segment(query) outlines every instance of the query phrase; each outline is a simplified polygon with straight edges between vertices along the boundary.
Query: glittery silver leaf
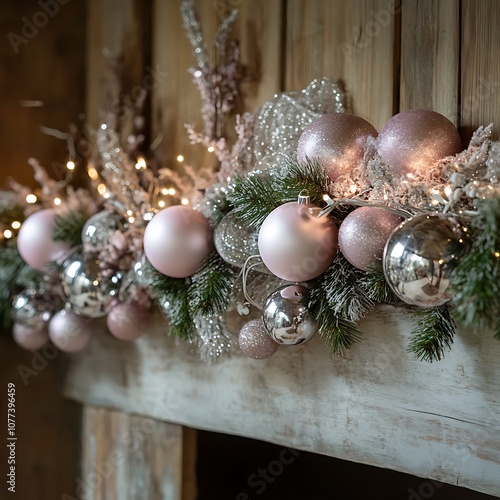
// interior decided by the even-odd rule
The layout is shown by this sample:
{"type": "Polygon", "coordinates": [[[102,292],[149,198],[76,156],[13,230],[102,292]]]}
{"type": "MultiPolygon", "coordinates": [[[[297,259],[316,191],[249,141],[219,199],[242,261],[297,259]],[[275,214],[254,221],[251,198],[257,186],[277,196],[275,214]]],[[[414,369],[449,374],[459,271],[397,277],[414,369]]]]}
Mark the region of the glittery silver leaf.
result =
{"type": "Polygon", "coordinates": [[[194,324],[196,332],[196,341],[199,354],[202,360],[208,362],[217,362],[229,355],[232,343],[225,325],[225,319],[220,316],[214,316],[208,317],[198,316],[194,318],[194,324]]]}

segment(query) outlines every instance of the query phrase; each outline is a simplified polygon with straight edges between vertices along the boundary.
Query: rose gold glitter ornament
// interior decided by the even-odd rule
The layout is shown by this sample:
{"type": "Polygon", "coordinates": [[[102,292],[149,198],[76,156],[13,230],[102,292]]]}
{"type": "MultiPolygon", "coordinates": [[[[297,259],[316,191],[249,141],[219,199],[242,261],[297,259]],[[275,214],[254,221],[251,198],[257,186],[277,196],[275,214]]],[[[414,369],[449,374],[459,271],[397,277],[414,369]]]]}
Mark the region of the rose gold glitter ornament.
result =
{"type": "Polygon", "coordinates": [[[364,271],[368,271],[377,266],[382,266],[382,258],[385,245],[388,239],[394,230],[403,220],[395,214],[387,211],[382,208],[372,207],[361,207],[350,213],[344,220],[339,229],[339,247],[342,253],[349,262],[355,267],[364,271]]]}
{"type": "Polygon", "coordinates": [[[310,160],[319,159],[329,175],[332,180],[344,175],[348,175],[363,157],[366,140],[370,136],[377,137],[377,132],[373,126],[365,120],[359,117],[345,113],[330,113],[315,119],[303,132],[299,140],[297,152],[297,158],[300,163],[305,163],[308,157],[310,160]]]}
{"type": "Polygon", "coordinates": [[[132,341],[138,338],[144,334],[147,328],[150,319],[148,311],[144,306],[136,303],[123,303],[117,305],[110,310],[107,317],[107,326],[112,335],[121,340],[126,341],[132,341]]]}
{"type": "Polygon", "coordinates": [[[377,139],[378,152],[382,160],[391,167],[393,175],[399,176],[411,174],[430,167],[435,162],[445,157],[454,155],[462,151],[462,145],[460,136],[455,126],[445,116],[430,110],[417,109],[402,112],[392,117],[384,126],[377,139]]]}
{"type": "Polygon", "coordinates": [[[279,344],[270,337],[261,319],[256,319],[248,322],[243,326],[239,334],[239,345],[242,352],[249,357],[256,359],[265,359],[270,357],[275,354],[279,347],[279,344]]]}
{"type": "Polygon", "coordinates": [[[18,323],[15,323],[12,328],[12,332],[14,340],[20,347],[29,351],[38,350],[49,342],[48,330],[46,325],[39,327],[34,327],[18,323]]]}

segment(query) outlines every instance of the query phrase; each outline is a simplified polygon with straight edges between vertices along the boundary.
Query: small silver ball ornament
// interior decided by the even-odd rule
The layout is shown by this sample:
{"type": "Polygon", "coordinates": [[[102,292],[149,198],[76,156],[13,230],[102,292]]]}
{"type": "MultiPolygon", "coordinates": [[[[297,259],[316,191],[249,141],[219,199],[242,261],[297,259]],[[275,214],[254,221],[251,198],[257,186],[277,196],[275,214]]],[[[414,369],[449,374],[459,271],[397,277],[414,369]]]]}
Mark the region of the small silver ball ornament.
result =
{"type": "Polygon", "coordinates": [[[104,316],[108,305],[118,294],[122,277],[122,272],[115,272],[109,275],[100,268],[99,261],[92,257],[87,257],[77,254],[65,262],[61,277],[63,291],[67,299],[71,306],[72,311],[78,314],[94,318],[104,316]]]}
{"type": "Polygon", "coordinates": [[[103,210],[90,217],[85,224],[82,231],[82,242],[85,248],[92,249],[96,249],[105,245],[117,230],[123,230],[124,226],[124,222],[121,216],[107,210],[103,210]]]}
{"type": "Polygon", "coordinates": [[[301,285],[287,285],[279,288],[269,295],[262,310],[262,319],[265,327],[272,339],[283,345],[298,345],[306,342],[312,338],[318,331],[318,327],[316,321],[311,316],[303,303],[309,292],[307,288],[301,285]]]}
{"type": "Polygon", "coordinates": [[[389,238],[384,249],[383,266],[385,278],[396,296],[406,303],[425,308],[430,308],[443,305],[452,298],[450,282],[450,276],[452,268],[470,247],[470,239],[466,228],[455,216],[435,213],[418,215],[402,223],[392,234],[389,238]]]}
{"type": "Polygon", "coordinates": [[[34,289],[27,289],[17,294],[13,299],[11,313],[12,321],[20,325],[34,329],[40,329],[44,328],[53,315],[54,311],[52,305],[46,302],[38,291],[34,289]]]}

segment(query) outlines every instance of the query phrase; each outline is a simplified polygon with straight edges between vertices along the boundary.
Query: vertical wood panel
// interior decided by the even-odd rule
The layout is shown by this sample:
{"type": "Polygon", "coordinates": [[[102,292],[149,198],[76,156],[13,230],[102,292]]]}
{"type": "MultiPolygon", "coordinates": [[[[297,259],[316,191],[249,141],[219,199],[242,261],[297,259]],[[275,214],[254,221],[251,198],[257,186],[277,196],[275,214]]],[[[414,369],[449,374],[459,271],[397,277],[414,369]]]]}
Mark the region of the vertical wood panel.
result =
{"type": "Polygon", "coordinates": [[[480,125],[484,125],[491,122],[495,122],[494,138],[498,140],[500,127],[500,2],[496,0],[463,0],[462,9],[461,106],[461,113],[462,135],[465,140],[469,139],[473,131],[480,125]]]}
{"type": "Polygon", "coordinates": [[[400,110],[421,108],[430,109],[441,113],[458,125],[458,103],[460,44],[459,0],[422,0],[418,1],[404,0],[402,4],[401,38],[402,42],[401,57],[401,77],[400,110]]]}
{"type": "Polygon", "coordinates": [[[398,77],[400,5],[398,1],[380,0],[355,0],[348,2],[340,0],[288,0],[287,5],[287,16],[285,70],[285,88],[289,90],[302,88],[314,78],[324,76],[343,80],[352,100],[354,113],[368,120],[379,130],[396,110],[398,77]]]}
{"type": "Polygon", "coordinates": [[[87,123],[95,127],[99,121],[99,113],[103,108],[104,104],[117,101],[121,93],[134,95],[138,88],[143,87],[150,91],[155,82],[150,65],[150,19],[151,13],[149,1],[131,0],[88,0],[87,33],[87,56],[86,107],[87,123]],[[110,69],[114,65],[118,66],[119,80],[110,69]]]}
{"type": "Polygon", "coordinates": [[[85,407],[83,426],[84,432],[82,477],[77,480],[77,489],[75,493],[89,500],[195,500],[194,473],[195,441],[192,430],[173,424],[166,423],[152,418],[130,415],[120,412],[90,407],[85,407]],[[183,477],[189,480],[183,485],[183,477]],[[191,460],[184,459],[186,454],[191,460]]]}

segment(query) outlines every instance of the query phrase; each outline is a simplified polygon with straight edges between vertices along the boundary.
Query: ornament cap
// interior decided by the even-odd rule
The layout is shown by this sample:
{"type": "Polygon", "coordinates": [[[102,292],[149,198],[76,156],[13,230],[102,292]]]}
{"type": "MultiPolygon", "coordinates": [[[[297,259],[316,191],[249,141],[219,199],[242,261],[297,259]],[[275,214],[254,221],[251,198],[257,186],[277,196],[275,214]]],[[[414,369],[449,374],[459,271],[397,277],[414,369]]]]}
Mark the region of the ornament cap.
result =
{"type": "Polygon", "coordinates": [[[307,190],[305,189],[299,193],[297,203],[300,205],[310,204],[310,197],[307,190]]]}

